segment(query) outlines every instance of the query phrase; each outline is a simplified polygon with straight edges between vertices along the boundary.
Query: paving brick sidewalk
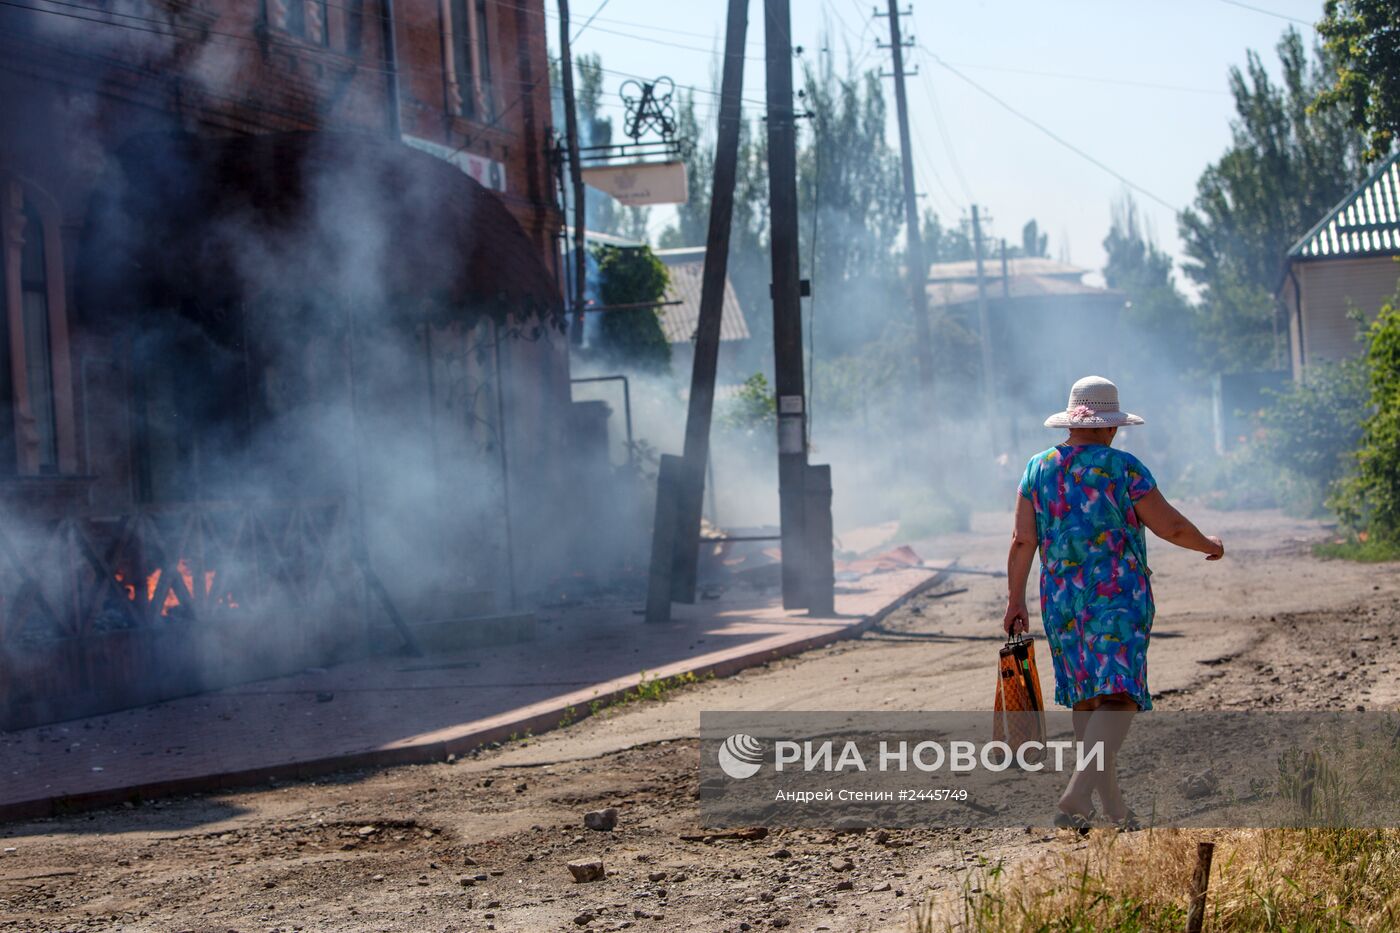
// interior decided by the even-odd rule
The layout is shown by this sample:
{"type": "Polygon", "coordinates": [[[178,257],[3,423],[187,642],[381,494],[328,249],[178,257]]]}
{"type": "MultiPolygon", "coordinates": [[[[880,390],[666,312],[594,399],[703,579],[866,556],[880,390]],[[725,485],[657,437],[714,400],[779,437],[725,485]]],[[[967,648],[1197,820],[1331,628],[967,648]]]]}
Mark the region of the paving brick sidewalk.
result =
{"type": "Polygon", "coordinates": [[[736,594],[677,608],[670,624],[649,625],[628,605],[554,612],[541,621],[535,641],[423,658],[381,657],[264,681],[141,708],[0,735],[0,821],[40,816],[76,807],[110,804],[128,799],[244,785],[277,777],[305,777],[343,769],[435,760],[513,735],[555,728],[567,715],[585,716],[591,703],[616,697],[642,680],[691,672],[722,675],[849,636],[934,580],[929,570],[909,569],[871,575],[838,586],[837,618],[812,618],[782,611],[775,597],[736,594]]]}

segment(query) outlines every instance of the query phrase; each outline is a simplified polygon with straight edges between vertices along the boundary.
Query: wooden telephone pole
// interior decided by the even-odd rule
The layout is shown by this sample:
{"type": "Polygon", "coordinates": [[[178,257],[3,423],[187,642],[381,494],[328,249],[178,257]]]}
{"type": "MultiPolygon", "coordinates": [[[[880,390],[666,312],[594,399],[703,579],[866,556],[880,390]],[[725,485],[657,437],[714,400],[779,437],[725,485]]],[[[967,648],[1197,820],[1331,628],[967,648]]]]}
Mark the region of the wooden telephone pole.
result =
{"type": "Polygon", "coordinates": [[[971,209],[971,220],[977,284],[977,303],[981,357],[983,399],[985,408],[986,423],[991,436],[990,440],[995,454],[998,442],[995,417],[995,394],[992,351],[984,266],[984,249],[979,206],[974,204],[971,209]]]}
{"type": "Polygon", "coordinates": [[[888,16],[890,24],[890,48],[892,53],[896,103],[900,141],[902,177],[905,203],[907,259],[911,308],[914,319],[916,352],[920,389],[925,397],[922,401],[927,404],[930,400],[933,378],[933,364],[926,294],[928,270],[924,254],[912,159],[903,51],[908,45],[901,35],[899,0],[888,0],[888,16]]]}
{"type": "Polygon", "coordinates": [[[695,598],[705,477],[713,409],[742,116],[742,92],[748,0],[729,0],[716,151],[699,315],[697,324],[683,457],[663,455],[661,461],[646,616],[648,621],[669,621],[671,601],[691,603],[695,598]]]}
{"type": "Polygon", "coordinates": [[[558,0],[560,22],[561,72],[566,134],[566,149],[569,163],[574,212],[574,251],[573,286],[570,301],[573,313],[570,329],[571,340],[575,345],[582,344],[584,325],[584,299],[586,287],[586,243],[585,194],[580,161],[576,101],[574,89],[571,50],[570,21],[568,0],[558,0]]]}
{"type": "Polygon", "coordinates": [[[783,602],[785,608],[808,608],[814,615],[834,612],[834,577],[830,507],[830,467],[810,467],[807,456],[807,423],[801,317],[802,282],[799,269],[796,167],[796,115],[793,98],[790,0],[765,0],[766,102],[769,169],[773,320],[777,406],[783,602]]]}
{"type": "MultiPolygon", "coordinates": [[[[803,286],[799,276],[795,113],[793,101],[789,0],[766,0],[767,112],[776,391],[778,396],[779,487],[784,608],[804,608],[817,615],[834,614],[834,575],[830,468],[807,463],[806,413],[800,304],[803,286]]],[[[714,179],[684,456],[661,456],[646,613],[647,621],[668,621],[671,601],[694,602],[698,559],[699,531],[715,384],[727,257],[737,168],[748,0],[730,0],[714,179]]]]}

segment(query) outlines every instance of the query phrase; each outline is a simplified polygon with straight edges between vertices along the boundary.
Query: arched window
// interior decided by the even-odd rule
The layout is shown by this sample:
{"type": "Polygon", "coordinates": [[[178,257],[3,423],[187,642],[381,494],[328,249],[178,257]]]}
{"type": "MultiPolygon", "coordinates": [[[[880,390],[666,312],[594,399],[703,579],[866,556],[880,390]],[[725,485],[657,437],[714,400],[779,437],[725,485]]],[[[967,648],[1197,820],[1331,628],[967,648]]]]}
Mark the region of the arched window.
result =
{"type": "Polygon", "coordinates": [[[75,471],[71,390],[61,243],[56,205],[27,184],[0,172],[0,229],[3,233],[3,260],[0,264],[0,296],[0,448],[0,473],[43,474],[70,473],[75,471]]]}

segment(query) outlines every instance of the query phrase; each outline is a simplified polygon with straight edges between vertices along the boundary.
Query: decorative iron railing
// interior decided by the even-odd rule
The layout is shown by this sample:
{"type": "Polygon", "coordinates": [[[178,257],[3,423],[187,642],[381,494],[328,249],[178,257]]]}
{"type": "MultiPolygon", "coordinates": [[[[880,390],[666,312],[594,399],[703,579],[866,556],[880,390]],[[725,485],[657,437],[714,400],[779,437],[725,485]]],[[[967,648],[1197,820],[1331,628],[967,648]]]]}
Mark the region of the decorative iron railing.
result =
{"type": "Polygon", "coordinates": [[[289,503],[256,504],[220,502],[146,508],[130,514],[106,518],[68,518],[37,527],[0,526],[0,643],[88,637],[112,631],[178,623],[212,623],[229,616],[303,610],[312,606],[354,599],[360,579],[353,566],[343,503],[339,500],[301,500],[289,503]]]}
{"type": "Polygon", "coordinates": [[[147,507],[119,516],[66,518],[33,524],[0,523],[0,729],[114,708],[295,669],[362,637],[364,575],[356,562],[344,503],[339,499],[264,503],[213,502],[147,507]]]}

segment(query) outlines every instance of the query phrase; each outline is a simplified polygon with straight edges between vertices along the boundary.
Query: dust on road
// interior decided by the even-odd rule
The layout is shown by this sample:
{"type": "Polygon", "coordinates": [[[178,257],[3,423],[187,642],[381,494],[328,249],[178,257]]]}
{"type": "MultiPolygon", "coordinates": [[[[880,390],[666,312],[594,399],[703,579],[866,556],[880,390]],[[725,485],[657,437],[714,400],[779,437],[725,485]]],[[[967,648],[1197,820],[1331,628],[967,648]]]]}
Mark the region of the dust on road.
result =
{"type": "MultiPolygon", "coordinates": [[[[265,931],[587,930],[902,929],[912,907],[939,892],[975,884],[981,865],[1080,844],[1076,837],[1037,830],[775,831],[760,839],[686,840],[697,833],[697,722],[701,709],[970,709],[990,700],[1003,581],[970,576],[953,584],[967,592],[922,597],[861,638],[678,693],[664,703],[622,707],[557,732],[451,763],[403,768],[104,811],[0,828],[0,930],[265,931]],[[566,863],[600,857],[609,873],[603,881],[575,885],[566,863]],[[620,821],[611,833],[584,829],[583,813],[616,806],[620,821]]],[[[1153,558],[1158,606],[1150,675],[1162,708],[1395,708],[1400,702],[1400,577],[1393,566],[1320,562],[1309,555],[1320,528],[1269,512],[1201,515],[1201,524],[1227,540],[1228,560],[1211,565],[1155,542],[1153,558]]],[[[994,567],[1002,558],[1008,516],[983,516],[973,532],[923,549],[927,555],[994,567]]]]}

